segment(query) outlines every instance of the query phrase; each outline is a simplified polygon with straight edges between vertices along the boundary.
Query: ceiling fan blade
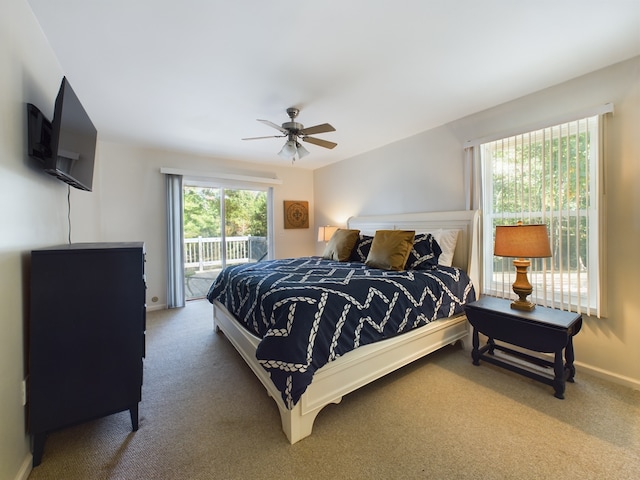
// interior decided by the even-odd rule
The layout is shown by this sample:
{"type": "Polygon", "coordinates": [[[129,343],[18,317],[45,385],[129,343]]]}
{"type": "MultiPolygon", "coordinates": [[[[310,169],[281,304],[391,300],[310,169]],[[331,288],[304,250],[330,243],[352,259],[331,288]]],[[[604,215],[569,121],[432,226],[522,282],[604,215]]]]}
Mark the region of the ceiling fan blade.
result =
{"type": "Polygon", "coordinates": [[[280,131],[285,134],[288,134],[288,131],[279,125],[276,124],[270,121],[261,119],[257,119],[258,121],[263,123],[276,129],[280,131]]]}
{"type": "Polygon", "coordinates": [[[335,131],[334,127],[327,123],[324,123],[310,127],[300,130],[300,133],[306,135],[310,135],[314,134],[330,132],[335,131]]]}
{"type": "Polygon", "coordinates": [[[302,137],[302,140],[306,142],[314,144],[325,148],[332,149],[336,146],[337,146],[337,143],[332,142],[312,137],[302,137]]]}
{"type": "Polygon", "coordinates": [[[242,138],[242,140],[253,140],[260,139],[275,138],[279,138],[286,137],[286,135],[274,135],[272,136],[268,136],[254,137],[242,138]]]}

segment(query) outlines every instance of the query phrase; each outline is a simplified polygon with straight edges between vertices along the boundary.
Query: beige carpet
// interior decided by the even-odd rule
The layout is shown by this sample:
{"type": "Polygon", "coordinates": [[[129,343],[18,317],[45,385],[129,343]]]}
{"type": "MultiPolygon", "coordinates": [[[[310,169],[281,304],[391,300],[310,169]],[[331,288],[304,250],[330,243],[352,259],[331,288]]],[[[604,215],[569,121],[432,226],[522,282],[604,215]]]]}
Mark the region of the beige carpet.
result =
{"type": "Polygon", "coordinates": [[[276,405],[223,335],[212,332],[210,304],[198,300],[179,310],[152,312],[147,317],[147,352],[139,431],[132,433],[128,411],[49,434],[42,463],[31,472],[30,479],[382,479],[409,478],[452,479],[640,479],[640,393],[578,372],[575,384],[568,384],[565,401],[554,398],[552,388],[488,364],[473,367],[468,352],[450,346],[345,397],[341,404],[325,407],[316,420],[312,436],[292,446],[282,432],[276,405]]]}

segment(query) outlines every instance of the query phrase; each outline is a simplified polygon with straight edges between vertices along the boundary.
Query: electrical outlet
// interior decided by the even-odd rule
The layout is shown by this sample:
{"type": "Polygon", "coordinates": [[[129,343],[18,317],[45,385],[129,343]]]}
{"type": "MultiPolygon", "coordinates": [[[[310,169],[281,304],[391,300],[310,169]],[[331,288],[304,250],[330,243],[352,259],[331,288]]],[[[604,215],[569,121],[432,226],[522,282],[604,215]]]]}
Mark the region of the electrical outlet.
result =
{"type": "Polygon", "coordinates": [[[27,392],[26,379],[24,379],[21,384],[22,404],[24,406],[26,406],[27,402],[27,392]]]}

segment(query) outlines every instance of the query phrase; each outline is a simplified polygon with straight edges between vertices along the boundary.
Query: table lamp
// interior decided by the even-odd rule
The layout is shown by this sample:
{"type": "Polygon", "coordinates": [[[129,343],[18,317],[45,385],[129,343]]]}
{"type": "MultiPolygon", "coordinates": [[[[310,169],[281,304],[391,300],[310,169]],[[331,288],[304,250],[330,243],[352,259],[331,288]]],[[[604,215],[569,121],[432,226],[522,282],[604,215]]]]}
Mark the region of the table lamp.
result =
{"type": "Polygon", "coordinates": [[[501,226],[496,226],[494,250],[494,256],[510,257],[514,258],[513,263],[516,269],[516,279],[512,286],[513,290],[519,298],[511,303],[511,308],[526,311],[531,311],[535,308],[534,304],[527,300],[527,296],[531,294],[533,289],[527,277],[527,270],[531,263],[529,258],[544,258],[552,256],[548,237],[547,227],[543,224],[532,224],[524,225],[519,221],[517,225],[501,226]]]}
{"type": "Polygon", "coordinates": [[[335,232],[339,228],[335,226],[330,226],[326,225],[328,226],[323,226],[319,227],[318,232],[318,242],[323,242],[327,243],[331,238],[335,232]]]}

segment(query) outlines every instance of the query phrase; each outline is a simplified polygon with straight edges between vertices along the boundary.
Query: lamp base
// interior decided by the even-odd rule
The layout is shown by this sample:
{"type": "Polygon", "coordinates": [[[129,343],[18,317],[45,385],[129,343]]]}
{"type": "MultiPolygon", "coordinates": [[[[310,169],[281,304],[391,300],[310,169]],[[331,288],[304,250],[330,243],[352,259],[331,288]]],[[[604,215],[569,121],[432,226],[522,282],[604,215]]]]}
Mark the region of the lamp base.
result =
{"type": "Polygon", "coordinates": [[[527,275],[527,269],[530,264],[530,260],[521,259],[517,259],[513,261],[516,271],[516,279],[512,286],[513,291],[519,298],[511,303],[511,308],[514,309],[524,311],[532,311],[536,305],[527,300],[527,296],[531,294],[533,290],[531,285],[528,280],[527,275]]]}
{"type": "Polygon", "coordinates": [[[514,300],[510,305],[511,309],[519,310],[524,311],[533,311],[536,305],[528,301],[514,300]]]}

